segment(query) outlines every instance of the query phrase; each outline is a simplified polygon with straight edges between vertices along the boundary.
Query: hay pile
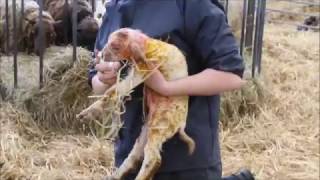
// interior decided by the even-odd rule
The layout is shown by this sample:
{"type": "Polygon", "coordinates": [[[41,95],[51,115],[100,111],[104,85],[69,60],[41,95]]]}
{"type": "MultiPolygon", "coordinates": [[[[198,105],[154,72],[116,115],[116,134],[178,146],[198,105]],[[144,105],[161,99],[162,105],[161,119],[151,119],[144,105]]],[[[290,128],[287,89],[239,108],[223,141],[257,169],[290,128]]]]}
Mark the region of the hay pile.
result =
{"type": "MultiPolygon", "coordinates": [[[[19,89],[15,92],[13,88],[14,83],[13,66],[13,57],[4,56],[0,56],[0,83],[2,79],[2,86],[6,88],[7,99],[11,99],[19,100],[23,99],[29,95],[25,94],[39,89],[39,56],[31,56],[25,53],[19,53],[17,61],[18,61],[18,85],[19,89]]],[[[73,50],[69,47],[61,47],[53,46],[46,50],[44,61],[44,79],[47,80],[59,74],[61,74],[72,66],[72,56],[71,51],[73,50]]]]}
{"type": "Polygon", "coordinates": [[[221,111],[228,115],[226,119],[222,119],[221,138],[224,174],[230,174],[243,167],[247,167],[252,169],[256,175],[257,179],[272,179],[276,180],[283,179],[315,180],[319,178],[319,88],[319,32],[298,32],[294,26],[267,24],[265,32],[263,55],[262,77],[263,83],[258,86],[252,86],[253,81],[249,81],[248,88],[224,97],[227,101],[223,102],[225,108],[221,111]],[[261,93],[255,90],[251,91],[250,87],[259,89],[261,93]],[[245,97],[239,98],[238,94],[246,95],[245,97]],[[249,96],[244,93],[248,92],[249,96]]]}
{"type": "MultiPolygon", "coordinates": [[[[91,57],[88,51],[79,48],[78,57],[77,61],[73,65],[70,69],[56,73],[50,75],[45,84],[43,88],[39,91],[35,91],[31,94],[29,98],[24,101],[25,105],[29,112],[31,112],[34,118],[37,119],[38,124],[40,124],[45,127],[52,129],[52,128],[67,129],[71,128],[75,129],[79,129],[82,125],[77,121],[75,119],[75,115],[83,109],[89,105],[89,101],[88,96],[90,95],[91,89],[88,84],[87,76],[87,72],[89,61],[91,57]]],[[[72,52],[70,48],[69,53],[64,54],[65,57],[58,57],[56,58],[68,59],[72,60],[72,52]]]]}
{"type": "Polygon", "coordinates": [[[37,127],[29,113],[17,109],[8,103],[0,103],[0,159],[0,179],[6,180],[13,179],[39,179],[43,180],[72,179],[80,179],[84,180],[91,179],[99,179],[112,171],[112,149],[110,144],[103,140],[90,136],[78,135],[60,134],[50,131],[46,132],[37,127]]]}
{"type": "Polygon", "coordinates": [[[82,124],[75,120],[75,115],[90,104],[88,97],[91,92],[91,90],[87,82],[87,71],[90,58],[91,60],[90,53],[86,50],[78,47],[78,54],[77,61],[73,63],[72,56],[72,47],[52,47],[46,52],[44,60],[44,76],[45,80],[44,87],[39,91],[39,62],[38,57],[28,56],[23,54],[19,56],[18,80],[19,88],[15,90],[13,88],[13,74],[12,69],[5,67],[12,67],[12,58],[4,57],[1,62],[1,71],[2,87],[5,87],[7,96],[6,98],[18,105],[24,107],[30,112],[37,123],[49,129],[56,128],[63,130],[64,129],[68,129],[80,130],[83,124],[82,124]]]}

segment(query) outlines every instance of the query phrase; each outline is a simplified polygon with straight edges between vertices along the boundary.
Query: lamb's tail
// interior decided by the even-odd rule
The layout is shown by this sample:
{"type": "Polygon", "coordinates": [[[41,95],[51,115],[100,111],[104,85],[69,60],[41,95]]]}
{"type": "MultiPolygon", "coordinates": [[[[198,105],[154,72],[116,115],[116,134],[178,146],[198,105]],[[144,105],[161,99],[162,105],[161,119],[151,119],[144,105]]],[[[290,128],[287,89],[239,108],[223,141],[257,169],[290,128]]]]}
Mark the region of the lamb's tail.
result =
{"type": "Polygon", "coordinates": [[[180,139],[186,143],[188,147],[188,151],[190,155],[194,152],[195,148],[195,143],[193,139],[189,136],[187,135],[185,131],[185,127],[181,127],[179,130],[179,135],[180,139]]]}

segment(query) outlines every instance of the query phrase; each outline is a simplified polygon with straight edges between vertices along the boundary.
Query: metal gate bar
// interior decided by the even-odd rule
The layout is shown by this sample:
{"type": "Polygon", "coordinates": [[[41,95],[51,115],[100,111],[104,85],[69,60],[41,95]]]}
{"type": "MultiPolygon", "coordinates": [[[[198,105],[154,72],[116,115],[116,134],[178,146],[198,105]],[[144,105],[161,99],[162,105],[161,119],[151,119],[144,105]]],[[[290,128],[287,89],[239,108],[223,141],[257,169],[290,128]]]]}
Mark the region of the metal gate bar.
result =
{"type": "Polygon", "coordinates": [[[229,0],[225,0],[225,14],[228,15],[229,5],[229,0]]]}
{"type": "Polygon", "coordinates": [[[246,28],[247,11],[247,4],[248,6],[247,0],[244,0],[243,5],[243,11],[242,15],[243,15],[242,19],[241,28],[240,46],[240,53],[241,57],[243,55],[244,45],[244,39],[246,28]]]}
{"type": "Polygon", "coordinates": [[[73,61],[76,61],[77,49],[77,14],[78,4],[77,0],[73,0],[73,4],[71,5],[73,5],[72,18],[72,32],[73,38],[72,40],[73,44],[73,61]]]}
{"type": "Polygon", "coordinates": [[[25,9],[24,4],[24,0],[21,0],[21,12],[20,25],[19,32],[19,36],[22,36],[21,32],[22,33],[23,33],[24,19],[24,7],[25,9]]]}
{"type": "Polygon", "coordinates": [[[17,24],[16,7],[16,0],[13,0],[12,3],[13,19],[13,47],[14,59],[13,59],[14,61],[13,65],[14,73],[14,88],[17,88],[18,86],[18,78],[17,74],[18,76],[17,63],[17,53],[18,55],[17,49],[18,51],[17,44],[17,24]]]}
{"type": "Polygon", "coordinates": [[[6,55],[9,55],[10,42],[9,33],[9,24],[10,26],[9,17],[9,9],[8,0],[6,0],[5,3],[5,30],[6,38],[5,36],[6,40],[6,46],[5,44],[6,48],[6,55]]]}
{"type": "Polygon", "coordinates": [[[92,12],[93,14],[96,10],[96,0],[91,0],[92,12]]]}
{"type": "Polygon", "coordinates": [[[40,34],[39,43],[39,73],[40,75],[39,80],[40,88],[42,88],[44,83],[43,70],[43,63],[44,47],[44,43],[45,39],[43,27],[43,16],[42,18],[43,12],[43,0],[40,0],[38,1],[39,5],[39,36],[40,34]]]}
{"type": "Polygon", "coordinates": [[[243,46],[247,47],[245,48],[250,47],[251,49],[253,41],[254,27],[255,14],[256,8],[255,9],[256,4],[256,0],[248,0],[248,6],[247,11],[246,25],[245,41],[245,45],[243,46]]]}
{"type": "Polygon", "coordinates": [[[320,5],[318,0],[318,3],[309,2],[300,0],[301,1],[295,0],[275,0],[278,1],[282,1],[292,3],[304,5],[310,5],[319,6],[320,5]]]}
{"type": "Polygon", "coordinates": [[[282,13],[294,15],[309,17],[310,16],[316,16],[320,14],[301,13],[288,11],[284,10],[272,9],[267,8],[266,11],[269,12],[273,12],[282,13]]]}
{"type": "Polygon", "coordinates": [[[254,43],[253,59],[252,66],[252,77],[255,77],[256,69],[257,67],[257,71],[260,75],[261,69],[261,64],[263,39],[264,25],[265,12],[266,4],[266,0],[258,0],[257,14],[256,21],[256,27],[254,43]]]}
{"type": "Polygon", "coordinates": [[[260,22],[260,26],[258,40],[257,39],[258,43],[258,51],[257,56],[258,68],[258,72],[260,75],[262,67],[261,63],[262,59],[263,42],[264,29],[265,21],[265,19],[266,2],[266,1],[267,0],[261,0],[261,7],[260,22]]]}
{"type": "Polygon", "coordinates": [[[68,13],[69,5],[68,0],[65,0],[65,2],[63,12],[64,15],[63,16],[62,23],[65,28],[63,29],[64,33],[63,31],[64,35],[64,43],[67,44],[68,44],[68,21],[69,21],[68,17],[68,13]]]}

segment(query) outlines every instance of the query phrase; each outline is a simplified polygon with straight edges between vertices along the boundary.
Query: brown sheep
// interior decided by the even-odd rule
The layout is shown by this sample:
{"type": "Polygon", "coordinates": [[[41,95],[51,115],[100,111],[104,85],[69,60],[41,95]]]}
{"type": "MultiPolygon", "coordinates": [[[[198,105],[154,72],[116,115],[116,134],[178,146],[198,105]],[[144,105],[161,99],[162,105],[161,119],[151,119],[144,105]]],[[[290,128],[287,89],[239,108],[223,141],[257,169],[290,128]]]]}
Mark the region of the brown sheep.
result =
{"type": "MultiPolygon", "coordinates": [[[[29,0],[25,0],[24,16],[23,27],[20,28],[21,10],[20,4],[16,4],[16,8],[17,36],[17,40],[18,50],[22,51],[26,51],[29,53],[33,52],[39,55],[40,49],[40,38],[39,27],[40,29],[39,20],[39,7],[37,3],[33,1],[29,0]]],[[[6,48],[7,37],[5,30],[6,23],[5,22],[5,3],[1,0],[0,9],[0,20],[1,18],[0,25],[2,30],[0,32],[0,48],[1,52],[12,52],[14,44],[13,33],[13,16],[12,3],[10,0],[9,5],[9,49],[6,48]]],[[[56,23],[49,13],[43,10],[42,20],[43,18],[43,27],[45,39],[45,43],[41,46],[48,47],[54,42],[56,35],[54,29],[56,23]]]]}
{"type": "MultiPolygon", "coordinates": [[[[56,21],[60,21],[64,22],[57,26],[55,30],[57,34],[56,44],[59,45],[68,44],[72,42],[72,14],[74,9],[72,5],[73,0],[68,0],[67,5],[65,0],[44,0],[44,7],[53,17],[56,21]]],[[[91,5],[85,0],[78,0],[77,17],[77,44],[88,49],[93,50],[95,39],[98,31],[99,25],[98,27],[98,22],[94,19],[91,5]]]]}
{"type": "MultiPolygon", "coordinates": [[[[100,113],[102,114],[108,101],[116,99],[129,93],[133,88],[142,83],[152,74],[153,70],[158,68],[167,80],[174,80],[188,76],[187,66],[184,55],[180,52],[178,48],[162,41],[154,39],[148,37],[140,31],[127,28],[123,28],[112,33],[109,38],[108,42],[102,52],[104,60],[118,61],[125,59],[132,63],[131,69],[126,78],[108,89],[102,98],[85,110],[80,113],[77,117],[81,119],[90,119],[100,113]]],[[[127,158],[112,177],[106,178],[109,180],[121,180],[143,160],[142,166],[135,180],[151,180],[161,163],[160,149],[164,143],[178,133],[179,137],[188,145],[190,155],[195,147],[195,143],[185,132],[186,120],[188,109],[188,96],[171,96],[169,97],[161,95],[144,85],[144,98],[147,114],[146,120],[140,134],[133,148],[127,158]]]]}
{"type": "Polygon", "coordinates": [[[311,29],[315,31],[319,31],[320,20],[320,16],[309,16],[309,17],[305,19],[303,25],[299,25],[298,28],[299,31],[309,31],[307,30],[311,29]]]}

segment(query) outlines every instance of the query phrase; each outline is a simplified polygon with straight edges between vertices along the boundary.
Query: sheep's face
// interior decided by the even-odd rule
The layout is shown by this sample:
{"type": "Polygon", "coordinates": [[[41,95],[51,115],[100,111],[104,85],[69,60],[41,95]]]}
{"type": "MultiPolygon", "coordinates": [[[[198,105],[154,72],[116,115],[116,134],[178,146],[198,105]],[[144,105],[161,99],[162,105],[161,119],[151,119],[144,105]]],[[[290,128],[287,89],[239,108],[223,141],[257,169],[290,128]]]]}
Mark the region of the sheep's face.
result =
{"type": "Polygon", "coordinates": [[[54,43],[56,36],[56,34],[54,30],[54,26],[55,22],[53,21],[51,21],[43,20],[43,34],[44,36],[42,40],[41,38],[40,25],[38,20],[36,21],[29,21],[28,24],[29,22],[28,28],[30,28],[29,32],[31,32],[27,34],[27,37],[25,37],[27,46],[28,53],[34,52],[35,54],[39,55],[40,53],[41,48],[47,48],[52,44],[54,43]]]}
{"type": "Polygon", "coordinates": [[[91,50],[93,50],[94,45],[96,37],[99,27],[97,21],[91,16],[88,16],[83,19],[83,21],[82,19],[78,25],[77,34],[77,40],[79,45],[87,48],[91,50]]]}
{"type": "Polygon", "coordinates": [[[44,39],[41,39],[40,28],[39,22],[38,24],[37,22],[35,26],[34,27],[34,52],[38,55],[40,54],[41,46],[43,46],[43,48],[47,48],[52,44],[53,44],[56,38],[56,34],[54,30],[54,22],[44,21],[43,22],[43,31],[44,39]],[[41,43],[39,42],[44,41],[41,43]]]}

